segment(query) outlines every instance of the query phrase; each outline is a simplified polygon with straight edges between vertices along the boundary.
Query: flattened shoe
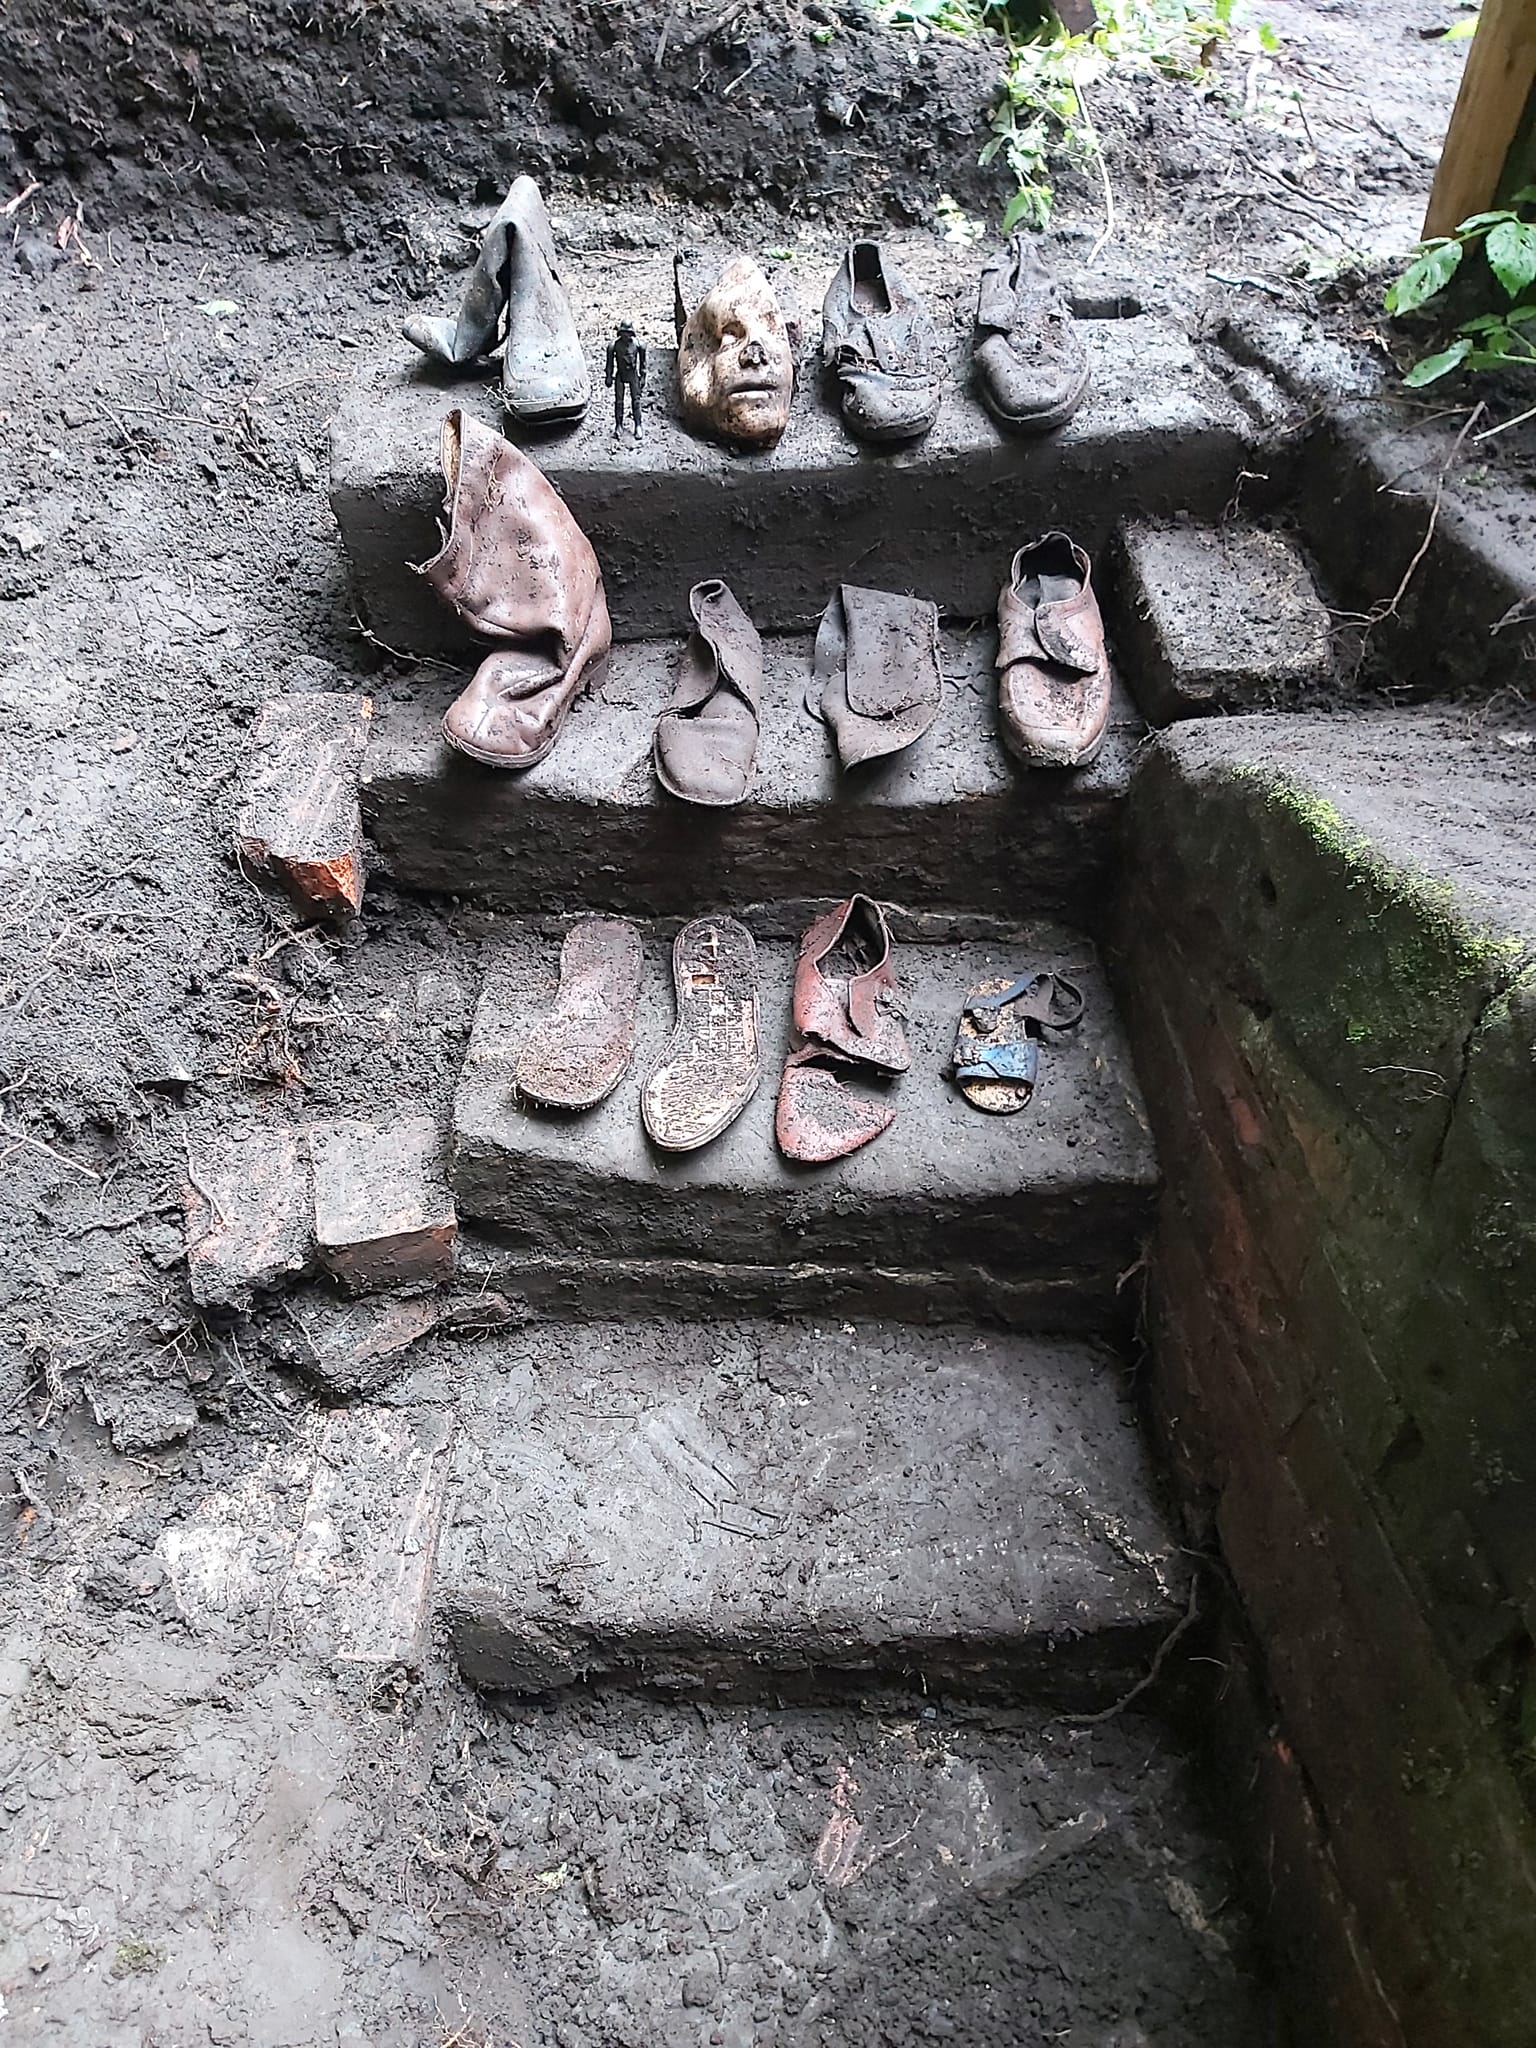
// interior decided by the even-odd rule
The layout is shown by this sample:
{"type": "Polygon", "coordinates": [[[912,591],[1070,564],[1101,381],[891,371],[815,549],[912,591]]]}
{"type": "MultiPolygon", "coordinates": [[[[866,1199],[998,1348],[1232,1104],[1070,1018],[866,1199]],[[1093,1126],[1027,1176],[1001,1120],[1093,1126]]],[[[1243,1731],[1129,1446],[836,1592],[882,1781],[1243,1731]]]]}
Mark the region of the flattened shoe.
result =
{"type": "Polygon", "coordinates": [[[679,799],[711,807],[740,804],[751,789],[758,738],[763,668],[761,637],[723,580],[713,579],[694,585],[688,599],[696,626],[686,645],[673,697],[659,720],[654,737],[655,769],[662,786],[679,799]]]}
{"type": "Polygon", "coordinates": [[[806,1039],[890,1074],[906,1072],[911,1060],[904,1023],[907,1009],[892,966],[892,940],[881,905],[860,893],[833,908],[810,926],[802,938],[794,985],[792,1017],[795,1031],[806,1039]]]}
{"type": "Polygon", "coordinates": [[[534,426],[579,421],[590,404],[592,385],[572,312],[559,273],[550,223],[537,185],[531,177],[519,176],[487,227],[455,320],[415,317],[405,325],[405,338],[436,359],[454,365],[468,364],[492,352],[505,316],[502,382],[504,408],[516,423],[534,426]]]}
{"type": "Polygon", "coordinates": [[[896,1119],[894,1106],[857,1094],[839,1078],[838,1068],[849,1064],[819,1045],[807,1044],[794,1047],[786,1057],[775,1110],[775,1136],[781,1152],[791,1160],[812,1164],[827,1163],[850,1155],[882,1134],[896,1119]]]}
{"type": "Polygon", "coordinates": [[[739,1116],[757,1089],[761,1068],[758,1023],[758,980],[755,942],[745,927],[730,917],[702,917],[685,926],[674,941],[673,962],[677,1015],[675,1030],[643,1083],[641,1102],[644,1127],[655,1144],[670,1152],[695,1150],[717,1137],[739,1116]]]}
{"type": "Polygon", "coordinates": [[[1074,982],[1047,970],[1016,977],[985,980],[970,989],[960,1018],[949,1071],[961,1093],[976,1107],[991,1114],[1011,1114],[1022,1110],[1032,1098],[1037,1081],[1040,1043],[1045,1030],[1064,1031],[1074,1028],[1083,1016],[1084,998],[1074,982]]]}
{"type": "Polygon", "coordinates": [[[562,500],[530,458],[488,428],[456,409],[443,422],[441,456],[446,485],[447,535],[440,552],[418,569],[473,632],[502,645],[487,658],[442,721],[445,738],[459,751],[487,765],[524,770],[552,751],[576,696],[598,675],[612,637],[602,578],[594,552],[562,500]]]}
{"type": "Polygon", "coordinates": [[[1098,755],[1107,729],[1112,688],[1102,620],[1092,587],[1090,557],[1064,533],[1052,532],[1016,552],[998,607],[999,719],[1003,743],[1025,765],[1065,768],[1087,765],[1098,755]]]}
{"type": "Polygon", "coordinates": [[[552,1012],[540,1019],[518,1056],[514,1079],[519,1096],[539,1106],[574,1111],[590,1108],[610,1094],[630,1065],[634,1053],[642,968],[642,947],[637,928],[623,920],[588,919],[572,927],[562,943],[558,994],[552,1012]]]}
{"type": "Polygon", "coordinates": [[[815,637],[813,680],[805,707],[831,727],[844,769],[899,752],[917,742],[933,723],[942,705],[943,684],[938,655],[938,612],[930,601],[843,585],[828,604],[815,637]]]}
{"type": "Polygon", "coordinates": [[[1035,242],[1020,234],[984,268],[979,285],[973,354],[978,392],[995,421],[1009,431],[1023,434],[1049,431],[1067,422],[1083,402],[1091,378],[1088,352],[1065,297],[1046,268],[1035,242]]]}
{"type": "Polygon", "coordinates": [[[677,372],[683,421],[689,428],[745,449],[771,448],[787,427],[794,390],[797,324],[787,316],[769,279],[749,256],[733,254],[706,290],[694,291],[691,256],[680,253],[674,260],[675,316],[678,338],[677,372]]]}
{"type": "Polygon", "coordinates": [[[853,436],[874,444],[906,443],[928,432],[938,415],[945,363],[938,333],[923,301],[876,241],[851,242],[826,294],[823,310],[822,361],[837,382],[844,425],[853,436]]]}

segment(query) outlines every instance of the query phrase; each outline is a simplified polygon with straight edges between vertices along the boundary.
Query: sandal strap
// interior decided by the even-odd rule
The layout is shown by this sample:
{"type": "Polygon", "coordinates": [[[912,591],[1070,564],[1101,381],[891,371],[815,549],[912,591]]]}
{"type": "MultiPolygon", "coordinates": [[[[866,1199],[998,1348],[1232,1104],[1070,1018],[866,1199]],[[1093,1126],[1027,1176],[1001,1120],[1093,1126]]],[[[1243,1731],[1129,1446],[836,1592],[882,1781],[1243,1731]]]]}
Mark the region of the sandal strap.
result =
{"type": "Polygon", "coordinates": [[[1039,1042],[1032,1037],[1024,1040],[1006,1041],[995,1046],[968,1044],[965,1048],[965,1062],[953,1064],[951,1071],[956,1082],[1006,1082],[1033,1089],[1038,1074],[1039,1042]]]}
{"type": "Polygon", "coordinates": [[[995,1023],[1001,1010],[1010,1006],[1025,1019],[1026,1025],[1036,1024],[1058,1030],[1071,1029],[1081,1020],[1086,1001],[1077,985],[1063,976],[1050,971],[1038,971],[1020,977],[1005,990],[995,995],[967,1000],[963,1014],[986,1029],[995,1023]]]}

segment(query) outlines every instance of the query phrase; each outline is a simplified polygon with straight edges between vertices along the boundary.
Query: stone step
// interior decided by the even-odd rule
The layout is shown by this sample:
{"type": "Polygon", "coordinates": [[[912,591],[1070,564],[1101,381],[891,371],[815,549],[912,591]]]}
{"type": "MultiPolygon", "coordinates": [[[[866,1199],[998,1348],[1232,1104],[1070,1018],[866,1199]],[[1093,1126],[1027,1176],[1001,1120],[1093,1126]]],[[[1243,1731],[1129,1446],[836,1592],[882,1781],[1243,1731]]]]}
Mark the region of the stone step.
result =
{"type": "Polygon", "coordinates": [[[1075,773],[1022,769],[1004,752],[996,732],[995,627],[944,631],[941,660],[950,686],[937,725],[912,750],[851,777],[841,775],[827,730],[803,709],[813,643],[810,635],[766,638],[766,678],[756,788],[741,807],[715,811],[681,803],[656,784],[651,755],[655,719],[672,694],[682,637],[619,646],[602,689],[579,702],[557,749],[538,767],[517,775],[482,767],[448,748],[439,721],[459,684],[434,669],[378,698],[361,791],[369,831],[393,877],[410,887],[461,895],[517,912],[585,908],[653,915],[681,914],[713,899],[753,905],[847,893],[866,886],[905,906],[1018,922],[1020,911],[1091,920],[1113,867],[1118,815],[1144,725],[1123,692],[1117,692],[1111,731],[1097,762],[1075,773]]]}
{"type": "Polygon", "coordinates": [[[585,1677],[697,1689],[797,1678],[813,1688],[832,1674],[906,1674],[943,1684],[1024,1686],[1043,1699],[1090,1702],[1118,1696],[1184,1609],[1188,1580],[1175,1537],[1158,1506],[1123,1374],[1113,1353],[1097,1346],[956,1330],[922,1331],[828,1320],[820,1324],[650,1322],[540,1328],[503,1347],[460,1411],[434,1597],[465,1676],[486,1690],[546,1691],[585,1677]]]}
{"type": "MultiPolygon", "coordinates": [[[[965,347],[958,339],[946,396],[933,431],[914,448],[874,453],[847,437],[807,364],[789,430],[775,451],[742,457],[685,433],[676,418],[673,352],[653,350],[646,436],[617,439],[601,402],[574,431],[525,444],[568,503],[599,555],[617,636],[637,639],[677,629],[693,582],[723,575],[763,632],[812,627],[839,581],[918,593],[958,616],[980,616],[992,608],[1011,553],[1026,538],[1060,525],[1096,552],[1123,517],[1183,514],[1216,521],[1245,471],[1257,469],[1263,430],[1179,326],[1142,316],[1083,322],[1095,364],[1092,398],[1060,432],[1036,439],[1004,436],[969,391],[965,347]]],[[[500,404],[483,379],[450,381],[416,364],[403,343],[362,365],[332,422],[331,493],[363,622],[388,646],[426,656],[471,644],[453,616],[408,568],[436,552],[443,493],[437,446],[442,417],[455,404],[501,429],[500,404]]]]}
{"type": "Polygon", "coordinates": [[[863,1151],[828,1167],[793,1166],[778,1154],[772,1129],[778,1076],[788,1038],[794,943],[760,937],[762,1080],[754,1100],[720,1139],[692,1154],[666,1155],[652,1148],[640,1124],[638,1079],[673,1026],[669,928],[647,930],[637,1065],[604,1104],[576,1118],[522,1109],[512,1091],[516,1053],[554,995],[559,945],[532,925],[517,925],[494,943],[455,1100],[452,1181],[461,1215],[493,1228],[506,1257],[497,1284],[517,1288],[517,1254],[581,1274],[591,1260],[626,1261],[632,1284],[643,1286],[645,1261],[664,1261],[656,1286],[674,1288],[676,1266],[735,1271],[744,1304],[775,1306],[783,1268],[816,1270],[817,1296],[866,1313],[910,1301],[914,1275],[987,1313],[992,1282],[1007,1320],[1057,1329],[1101,1328],[1115,1319],[1118,1277],[1135,1262],[1151,1219],[1157,1169],[1130,1057],[1093,945],[1063,927],[1032,925],[1016,945],[975,942],[898,946],[895,965],[911,1000],[912,1070],[894,1083],[897,1122],[863,1151]],[[970,985],[1035,964],[1056,966],[1082,985],[1088,1006],[1081,1028],[1044,1048],[1036,1100],[1018,1116],[990,1117],[967,1105],[944,1076],[960,1004],[970,985]]]}

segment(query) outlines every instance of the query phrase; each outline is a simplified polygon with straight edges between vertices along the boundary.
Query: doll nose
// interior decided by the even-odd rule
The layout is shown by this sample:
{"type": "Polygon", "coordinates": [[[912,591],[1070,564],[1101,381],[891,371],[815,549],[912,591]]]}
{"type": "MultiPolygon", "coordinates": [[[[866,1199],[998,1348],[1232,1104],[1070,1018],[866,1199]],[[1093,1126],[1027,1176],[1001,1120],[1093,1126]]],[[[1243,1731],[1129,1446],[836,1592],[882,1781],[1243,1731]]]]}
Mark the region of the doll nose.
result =
{"type": "Polygon", "coordinates": [[[761,368],[767,363],[767,353],[765,345],[760,339],[751,339],[742,348],[739,360],[744,368],[761,368]]]}

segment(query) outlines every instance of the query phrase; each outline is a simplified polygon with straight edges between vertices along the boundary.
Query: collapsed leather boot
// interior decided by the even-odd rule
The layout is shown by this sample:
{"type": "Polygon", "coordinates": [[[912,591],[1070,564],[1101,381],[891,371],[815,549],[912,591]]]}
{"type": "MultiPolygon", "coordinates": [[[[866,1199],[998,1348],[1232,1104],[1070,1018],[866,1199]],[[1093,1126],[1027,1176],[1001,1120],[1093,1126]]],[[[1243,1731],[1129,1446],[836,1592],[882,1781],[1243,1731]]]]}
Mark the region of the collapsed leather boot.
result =
{"type": "Polygon", "coordinates": [[[1101,615],[1092,589],[1090,558],[1066,534],[1053,532],[1017,552],[998,605],[998,656],[1000,733],[1007,748],[1026,765],[1067,768],[1089,764],[1100,752],[1108,722],[1112,686],[1101,615]]]}
{"type": "Polygon", "coordinates": [[[942,679],[938,654],[938,612],[930,601],[842,585],[823,613],[814,647],[814,678],[805,698],[806,708],[830,726],[845,769],[900,751],[914,744],[934,722],[942,703],[942,679]]]}
{"type": "Polygon", "coordinates": [[[795,324],[787,318],[766,275],[749,256],[732,255],[707,290],[696,295],[691,278],[692,259],[684,253],[674,259],[675,317],[678,336],[678,373],[682,415],[688,427],[745,449],[772,447],[787,426],[793,393],[795,324]]]}
{"type": "Polygon", "coordinates": [[[558,270],[551,227],[536,183],[528,176],[519,176],[486,230],[456,318],[451,321],[417,316],[403,330],[412,344],[446,364],[465,365],[492,353],[504,325],[502,385],[505,408],[514,422],[532,426],[579,420],[591,399],[591,383],[571,309],[558,270]]]}
{"type": "Polygon", "coordinates": [[[562,500],[533,462],[495,432],[455,409],[445,419],[441,441],[448,529],[442,550],[419,570],[472,631],[504,645],[488,656],[443,720],[444,737],[461,752],[488,765],[524,769],[543,759],[556,743],[572,704],[606,659],[612,637],[602,578],[594,552],[562,500]]]}
{"type": "Polygon", "coordinates": [[[683,800],[710,806],[728,806],[743,802],[751,787],[758,738],[763,666],[761,641],[756,629],[724,582],[713,579],[695,585],[688,596],[696,627],[687,642],[672,701],[659,719],[654,738],[655,773],[664,788],[683,800]]]}
{"type": "Polygon", "coordinates": [[[838,382],[843,422],[854,436],[875,444],[909,441],[926,433],[934,423],[940,404],[944,363],[938,333],[920,297],[875,241],[852,242],[827,292],[823,310],[822,359],[838,382]]]}
{"type": "Polygon", "coordinates": [[[642,1121],[654,1144],[678,1153],[697,1149],[721,1134],[740,1114],[755,1093],[760,1077],[756,943],[745,927],[730,917],[701,917],[679,931],[672,954],[677,1017],[674,1031],[642,1086],[642,1121]]]}
{"type": "Polygon", "coordinates": [[[1063,293],[1048,272],[1034,242],[1020,234],[984,268],[979,285],[973,361],[981,400],[1001,426],[1018,433],[1045,432],[1064,424],[1080,406],[1089,386],[1090,368],[1087,350],[1063,293]]]}
{"type": "Polygon", "coordinates": [[[541,1018],[518,1055],[514,1079],[519,1096],[542,1107],[573,1111],[589,1109],[610,1094],[629,1066],[634,1053],[642,971],[642,942],[635,926],[621,919],[586,919],[567,932],[561,948],[559,988],[553,1011],[541,1018]]]}

